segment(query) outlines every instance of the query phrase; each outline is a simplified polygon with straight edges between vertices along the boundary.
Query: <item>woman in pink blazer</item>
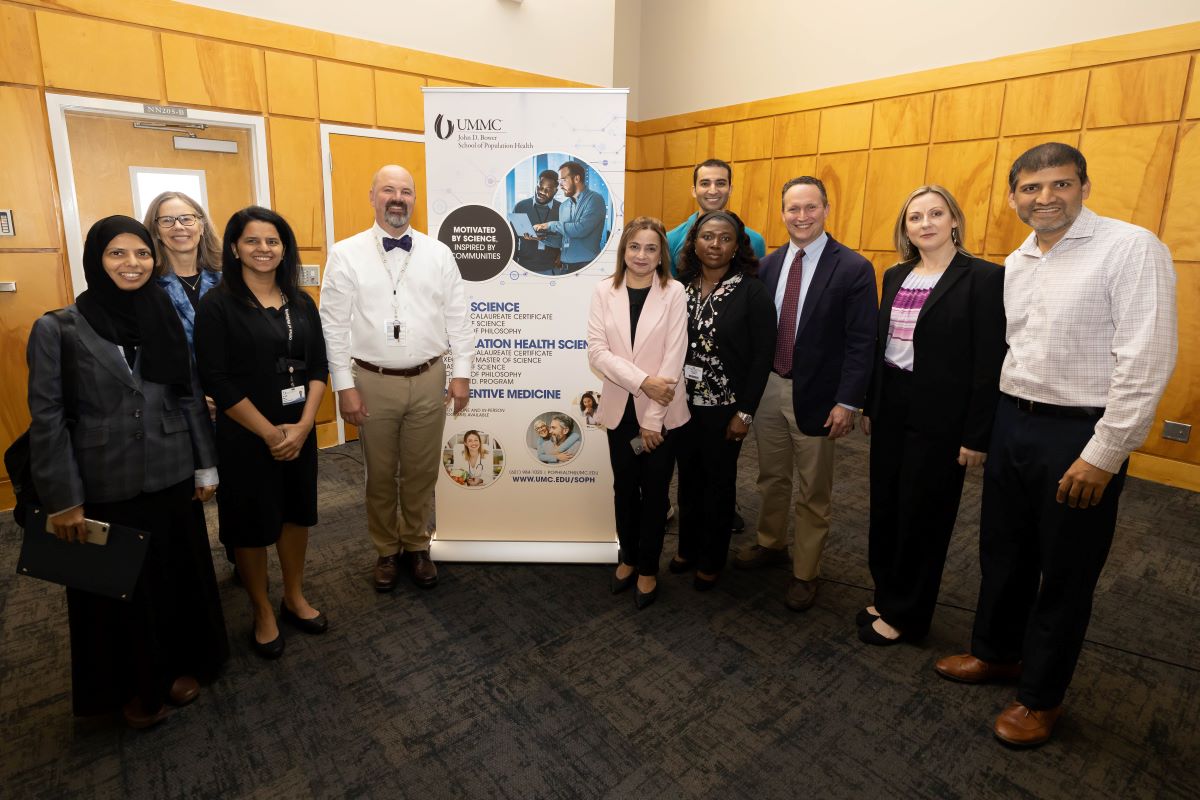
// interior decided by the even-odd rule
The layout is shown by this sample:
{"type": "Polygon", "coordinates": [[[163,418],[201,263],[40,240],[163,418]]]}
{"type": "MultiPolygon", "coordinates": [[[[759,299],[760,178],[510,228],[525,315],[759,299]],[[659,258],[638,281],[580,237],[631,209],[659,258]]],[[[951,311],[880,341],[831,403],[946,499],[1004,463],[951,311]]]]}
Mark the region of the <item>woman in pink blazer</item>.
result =
{"type": "Polygon", "coordinates": [[[689,420],[685,393],[679,389],[687,347],[686,299],[682,285],[672,280],[665,231],[660,220],[640,216],[627,224],[620,239],[616,273],[597,283],[592,297],[588,326],[589,364],[604,377],[597,421],[607,429],[614,484],[614,504],[621,557],[610,587],[615,595],[636,583],[635,606],[640,610],[654,602],[657,592],[656,580],[668,507],[668,491],[674,463],[674,438],[670,433],[689,420]]]}

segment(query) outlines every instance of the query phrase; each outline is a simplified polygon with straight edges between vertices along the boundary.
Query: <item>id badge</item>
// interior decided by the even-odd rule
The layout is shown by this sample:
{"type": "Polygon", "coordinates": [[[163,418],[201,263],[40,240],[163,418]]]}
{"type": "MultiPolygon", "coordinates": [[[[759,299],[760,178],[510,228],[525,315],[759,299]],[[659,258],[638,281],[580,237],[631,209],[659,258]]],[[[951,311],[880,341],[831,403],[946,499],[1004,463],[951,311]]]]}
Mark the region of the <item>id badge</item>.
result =
{"type": "Polygon", "coordinates": [[[406,345],[407,339],[407,323],[399,319],[392,319],[386,321],[384,328],[384,335],[385,345],[389,347],[402,347],[406,345]]]}
{"type": "Polygon", "coordinates": [[[302,385],[282,389],[281,396],[282,405],[286,406],[304,402],[306,398],[306,387],[302,385]]]}
{"type": "Polygon", "coordinates": [[[702,381],[704,372],[703,368],[697,365],[689,364],[685,364],[684,369],[684,375],[686,380],[691,381],[698,382],[702,381]]]}

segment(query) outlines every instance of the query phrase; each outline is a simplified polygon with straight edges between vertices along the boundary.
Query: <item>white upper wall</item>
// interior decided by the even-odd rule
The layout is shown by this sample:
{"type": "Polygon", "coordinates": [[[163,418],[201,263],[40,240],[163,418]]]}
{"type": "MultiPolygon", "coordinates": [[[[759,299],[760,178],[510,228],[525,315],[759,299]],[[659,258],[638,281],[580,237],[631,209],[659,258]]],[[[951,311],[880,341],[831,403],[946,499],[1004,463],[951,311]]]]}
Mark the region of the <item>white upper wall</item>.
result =
{"type": "Polygon", "coordinates": [[[900,2],[893,0],[864,0],[826,4],[754,0],[645,0],[642,6],[638,99],[629,111],[631,119],[649,119],[946,66],[1200,20],[1200,2],[1192,0],[1064,0],[1055,4],[1039,0],[971,0],[900,2]]]}
{"type": "Polygon", "coordinates": [[[390,0],[182,0],[186,3],[283,23],[600,86],[613,85],[614,0],[390,0]]]}

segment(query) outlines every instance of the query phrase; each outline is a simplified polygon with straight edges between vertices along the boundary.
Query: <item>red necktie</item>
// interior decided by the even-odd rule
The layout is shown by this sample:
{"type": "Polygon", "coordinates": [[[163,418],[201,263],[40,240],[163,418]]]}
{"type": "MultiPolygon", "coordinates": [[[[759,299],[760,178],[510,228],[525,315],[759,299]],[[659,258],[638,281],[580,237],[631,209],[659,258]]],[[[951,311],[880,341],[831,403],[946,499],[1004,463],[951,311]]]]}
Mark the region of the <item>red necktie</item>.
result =
{"type": "Polygon", "coordinates": [[[775,372],[784,377],[791,377],[796,331],[796,325],[803,273],[802,269],[803,249],[798,249],[790,267],[780,312],[773,367],[775,372]]]}

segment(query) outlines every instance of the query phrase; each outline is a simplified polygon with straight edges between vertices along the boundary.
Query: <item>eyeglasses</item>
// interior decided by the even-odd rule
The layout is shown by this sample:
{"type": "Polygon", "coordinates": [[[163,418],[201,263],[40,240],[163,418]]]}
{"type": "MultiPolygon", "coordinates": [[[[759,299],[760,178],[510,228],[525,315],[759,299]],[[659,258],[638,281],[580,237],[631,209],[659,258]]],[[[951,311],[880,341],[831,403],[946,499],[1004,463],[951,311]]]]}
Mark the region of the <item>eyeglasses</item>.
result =
{"type": "Polygon", "coordinates": [[[163,229],[168,229],[174,226],[177,221],[184,227],[190,227],[194,226],[199,218],[199,216],[194,214],[185,214],[176,216],[162,216],[156,218],[156,222],[159,227],[163,229]]]}

